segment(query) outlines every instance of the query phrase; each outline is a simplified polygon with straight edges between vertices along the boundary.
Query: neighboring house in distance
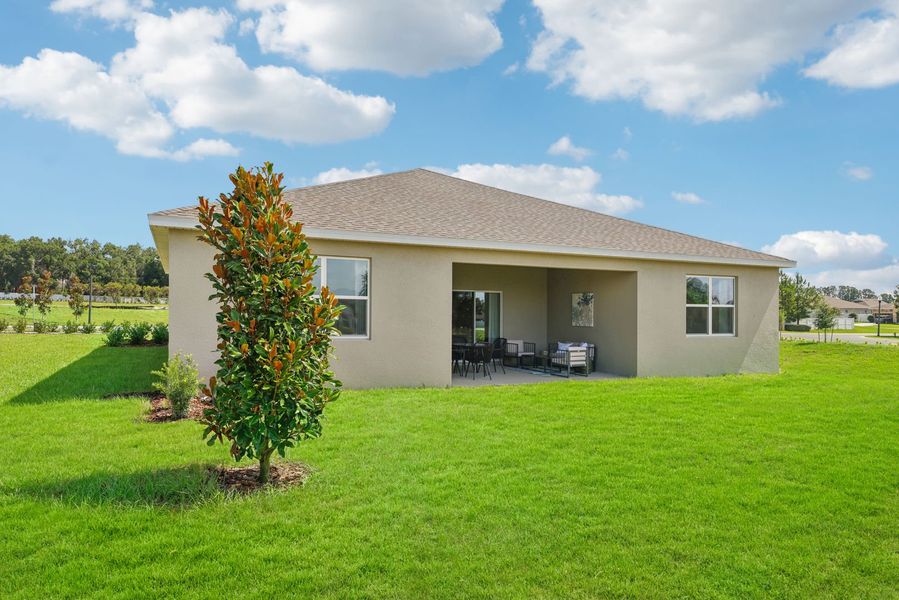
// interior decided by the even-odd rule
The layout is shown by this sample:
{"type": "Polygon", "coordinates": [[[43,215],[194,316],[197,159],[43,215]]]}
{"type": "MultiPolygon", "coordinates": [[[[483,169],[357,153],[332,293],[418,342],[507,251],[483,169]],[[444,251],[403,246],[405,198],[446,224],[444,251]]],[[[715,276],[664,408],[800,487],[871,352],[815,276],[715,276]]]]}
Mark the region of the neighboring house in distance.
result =
{"type": "MultiPolygon", "coordinates": [[[[450,386],[453,336],[520,339],[536,343],[538,353],[556,340],[578,340],[596,344],[596,369],[626,376],[708,375],[743,372],[778,372],[778,270],[796,265],[786,259],[474,183],[422,169],[285,191],[284,195],[322,262],[319,283],[328,286],[347,307],[338,325],[344,335],[335,340],[334,371],[347,387],[450,386]],[[572,299],[591,293],[595,313],[573,325],[572,299]]],[[[213,250],[197,239],[195,206],[150,213],[149,223],[164,266],[170,277],[170,352],[187,351],[195,356],[204,377],[214,373],[216,339],[215,304],[207,299],[213,289],[203,274],[211,269],[213,250]]]]}
{"type": "Polygon", "coordinates": [[[855,315],[856,322],[863,323],[868,322],[868,317],[874,313],[865,303],[848,301],[835,297],[827,296],[823,296],[824,301],[830,306],[840,311],[839,318],[851,318],[851,315],[855,315]]]}
{"type": "Polygon", "coordinates": [[[864,306],[870,311],[868,312],[876,317],[881,316],[884,322],[894,323],[896,310],[894,304],[880,301],[876,299],[864,299],[857,303],[864,306]]]}

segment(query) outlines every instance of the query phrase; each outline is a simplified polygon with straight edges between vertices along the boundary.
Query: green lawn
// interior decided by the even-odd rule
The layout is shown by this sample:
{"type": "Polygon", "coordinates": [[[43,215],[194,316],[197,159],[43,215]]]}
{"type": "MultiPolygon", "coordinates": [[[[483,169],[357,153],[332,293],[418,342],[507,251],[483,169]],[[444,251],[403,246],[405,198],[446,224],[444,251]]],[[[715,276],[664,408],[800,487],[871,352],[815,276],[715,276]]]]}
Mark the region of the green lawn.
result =
{"type": "Polygon", "coordinates": [[[2,335],[0,347],[0,597],[243,597],[409,598],[766,597],[896,598],[899,580],[899,348],[784,343],[782,376],[560,382],[512,388],[349,392],[327,410],[324,438],[305,444],[292,455],[315,469],[304,488],[229,499],[204,482],[200,464],[229,461],[226,448],[204,446],[197,423],[147,424],[139,420],[145,405],[135,398],[102,398],[109,393],[148,389],[151,371],[165,358],[162,348],[104,348],[98,336],[2,335]]]}
{"type": "MultiPolygon", "coordinates": [[[[113,320],[117,323],[145,321],[151,323],[168,323],[168,307],[164,305],[134,305],[138,308],[112,308],[108,305],[102,304],[95,304],[92,311],[92,322],[99,325],[108,320],[113,320]]],[[[50,313],[47,319],[61,325],[70,320],[74,320],[72,313],[66,302],[54,302],[50,313]]],[[[0,319],[6,319],[11,323],[18,319],[19,315],[12,301],[1,301],[0,306],[0,319]]],[[[36,309],[33,309],[26,318],[30,322],[38,320],[40,316],[36,309]]],[[[86,309],[80,321],[85,323],[87,319],[86,309]]]]}

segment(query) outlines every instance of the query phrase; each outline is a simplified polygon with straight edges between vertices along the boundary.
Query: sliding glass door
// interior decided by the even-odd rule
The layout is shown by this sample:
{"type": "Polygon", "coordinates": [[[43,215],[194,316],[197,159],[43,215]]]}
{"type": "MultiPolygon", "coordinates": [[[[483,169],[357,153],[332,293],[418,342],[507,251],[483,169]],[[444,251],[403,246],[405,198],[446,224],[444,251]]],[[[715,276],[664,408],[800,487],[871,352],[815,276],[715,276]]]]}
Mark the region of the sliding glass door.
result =
{"type": "Polygon", "coordinates": [[[500,292],[475,291],[452,291],[452,334],[455,339],[463,339],[467,342],[489,342],[501,336],[501,296],[500,292]]]}

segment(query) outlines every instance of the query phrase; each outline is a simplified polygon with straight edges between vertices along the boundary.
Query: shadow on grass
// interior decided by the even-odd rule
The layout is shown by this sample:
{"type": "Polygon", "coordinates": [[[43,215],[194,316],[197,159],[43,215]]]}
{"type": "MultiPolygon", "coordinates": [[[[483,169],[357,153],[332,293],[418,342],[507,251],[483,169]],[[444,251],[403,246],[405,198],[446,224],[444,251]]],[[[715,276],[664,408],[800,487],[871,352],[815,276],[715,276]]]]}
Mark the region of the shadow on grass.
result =
{"type": "Polygon", "coordinates": [[[73,479],[54,482],[42,482],[28,483],[6,491],[16,494],[42,500],[57,500],[74,505],[116,505],[126,507],[159,507],[184,509],[206,502],[223,494],[218,485],[215,472],[210,465],[193,464],[184,466],[119,474],[100,472],[73,479]]]}
{"type": "MultiPolygon", "coordinates": [[[[167,357],[167,350],[165,346],[119,347],[102,346],[63,367],[10,399],[12,404],[36,404],[63,400],[82,399],[98,399],[112,394],[147,391],[151,389],[153,380],[152,371],[160,368],[167,357]]],[[[41,357],[22,357],[23,360],[39,361],[41,357]]]]}

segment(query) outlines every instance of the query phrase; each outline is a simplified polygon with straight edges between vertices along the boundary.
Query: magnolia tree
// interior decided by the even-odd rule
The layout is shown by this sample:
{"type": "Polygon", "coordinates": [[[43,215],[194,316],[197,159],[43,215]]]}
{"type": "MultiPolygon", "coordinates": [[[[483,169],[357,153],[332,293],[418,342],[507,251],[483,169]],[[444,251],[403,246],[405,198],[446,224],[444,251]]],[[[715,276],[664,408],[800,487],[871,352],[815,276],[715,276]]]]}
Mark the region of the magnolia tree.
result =
{"type": "Polygon", "coordinates": [[[337,334],[336,321],[342,308],[327,287],[317,290],[312,281],[318,267],[299,223],[291,222],[292,208],[281,199],[283,174],[274,174],[271,162],[251,171],[240,168],[229,177],[235,188],[229,195],[222,194],[218,203],[211,203],[205,198],[199,198],[200,239],[215,248],[213,271],[205,276],[213,283],[214,293],[210,298],[218,301],[218,369],[205,391],[212,399],[212,408],[206,410],[204,438],[210,443],[231,441],[231,454],[237,461],[244,457],[259,459],[259,482],[269,482],[271,455],[276,452],[283,457],[286,450],[305,439],[320,436],[324,405],[338,397],[341,384],[330,370],[331,336],[337,334]]]}
{"type": "Polygon", "coordinates": [[[52,297],[55,287],[55,282],[50,271],[44,271],[38,280],[34,302],[37,309],[41,315],[42,319],[46,319],[52,308],[52,297]]]}
{"type": "Polygon", "coordinates": [[[85,286],[76,275],[72,275],[69,282],[68,289],[68,303],[76,322],[84,312],[85,308],[85,303],[84,292],[85,286]]]}
{"type": "Polygon", "coordinates": [[[19,294],[15,299],[14,302],[20,315],[24,319],[27,315],[28,311],[33,307],[34,303],[32,283],[33,279],[30,275],[25,275],[22,279],[20,285],[17,290],[19,294]]]}

